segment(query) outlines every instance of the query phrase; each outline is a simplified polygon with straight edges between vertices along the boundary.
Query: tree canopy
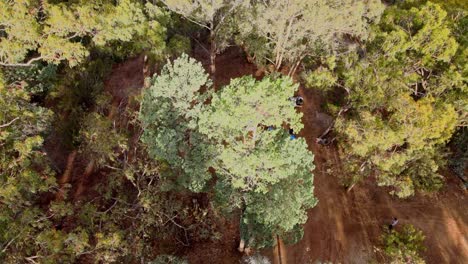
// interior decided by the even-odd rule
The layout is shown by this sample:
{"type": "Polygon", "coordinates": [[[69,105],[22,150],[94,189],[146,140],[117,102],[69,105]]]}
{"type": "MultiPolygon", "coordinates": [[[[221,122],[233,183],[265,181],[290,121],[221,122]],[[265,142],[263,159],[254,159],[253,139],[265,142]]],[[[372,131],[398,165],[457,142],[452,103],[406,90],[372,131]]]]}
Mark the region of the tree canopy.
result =
{"type": "Polygon", "coordinates": [[[194,191],[201,191],[205,183],[211,176],[207,169],[210,165],[211,149],[210,145],[206,143],[205,137],[198,132],[198,120],[202,106],[207,96],[200,91],[203,87],[210,89],[210,81],[201,64],[183,54],[179,59],[165,65],[160,75],[154,77],[151,85],[144,93],[141,107],[140,116],[144,129],[142,140],[149,146],[149,152],[153,157],[163,160],[169,164],[180,181],[186,187],[194,191]]]}
{"type": "MultiPolygon", "coordinates": [[[[165,161],[176,171],[184,186],[199,192],[211,175],[208,168],[213,168],[217,183],[215,189],[219,201],[232,201],[220,206],[228,211],[238,208],[244,212],[243,222],[251,228],[257,224],[257,229],[249,231],[250,236],[258,238],[287,232],[306,221],[306,209],[315,206],[317,201],[313,194],[313,155],[308,149],[304,139],[291,140],[288,133],[281,127],[285,124],[299,132],[303,126],[300,121],[301,115],[295,111],[288,98],[294,94],[298,87],[290,78],[266,79],[258,81],[251,77],[245,77],[232,80],[230,84],[215,93],[207,105],[206,99],[210,94],[209,81],[200,64],[184,55],[172,63],[166,64],[160,75],[153,78],[153,85],[145,92],[140,114],[145,130],[143,140],[149,147],[151,155],[165,161]],[[289,208],[291,214],[278,215],[279,210],[289,208]],[[289,198],[283,197],[284,192],[289,192],[289,198]],[[266,127],[277,127],[272,130],[266,127]],[[202,87],[207,90],[201,92],[202,87]]],[[[256,246],[263,246],[260,241],[256,246]]]]}
{"type": "Polygon", "coordinates": [[[321,86],[337,86],[346,90],[351,111],[347,114],[338,117],[336,127],[344,153],[349,158],[348,167],[351,174],[359,178],[372,172],[376,173],[379,185],[396,187],[396,194],[401,197],[406,197],[414,193],[414,189],[427,190],[436,190],[442,185],[442,178],[437,172],[443,158],[442,146],[450,139],[456,127],[463,120],[463,112],[460,108],[460,99],[466,101],[466,85],[462,76],[463,66],[456,63],[459,45],[452,33],[447,13],[437,5],[429,2],[421,6],[391,7],[387,10],[377,28],[373,31],[372,40],[367,46],[367,52],[362,59],[351,56],[343,60],[335,67],[321,67],[311,73],[308,78],[312,84],[314,80],[325,80],[321,86]],[[325,73],[329,74],[327,78],[322,78],[325,73]]]}
{"type": "MultiPolygon", "coordinates": [[[[416,195],[414,201],[426,200],[422,209],[449,205],[449,217],[465,216],[458,200],[466,189],[468,104],[468,69],[467,0],[414,0],[398,1],[364,0],[41,0],[0,0],[0,263],[165,263],[208,262],[236,262],[241,256],[232,248],[237,242],[239,251],[251,256],[252,250],[298,242],[307,230],[306,252],[311,238],[330,238],[327,232],[345,232],[357,222],[342,217],[316,234],[311,228],[337,216],[351,216],[356,208],[364,210],[358,217],[365,216],[374,209],[358,203],[386,199],[372,186],[349,192],[364,177],[400,198],[436,191],[448,182],[442,196],[416,195]],[[316,210],[315,175],[320,178],[320,198],[329,201],[316,210]],[[344,196],[344,190],[330,174],[341,178],[350,195],[344,196]],[[342,200],[347,206],[328,206],[342,200]],[[441,198],[444,203],[426,203],[441,198]],[[317,219],[303,225],[318,213],[317,219]]],[[[353,258],[422,263],[423,233],[408,224],[385,232],[380,245],[353,258]]],[[[375,227],[368,225],[365,236],[350,236],[347,245],[365,237],[366,241],[375,241],[375,227]]],[[[447,230],[419,220],[421,231],[432,227],[437,235],[447,230]]],[[[257,255],[241,261],[268,261],[257,255]]],[[[427,245],[432,249],[438,246],[431,237],[427,245]]],[[[386,217],[383,211],[370,218],[386,217]]]]}
{"type": "MultiPolygon", "coordinates": [[[[1,12],[0,17],[0,65],[7,66],[27,66],[36,61],[44,61],[55,64],[66,61],[71,68],[84,60],[90,54],[85,43],[89,43],[98,47],[104,47],[110,43],[121,43],[133,41],[137,38],[145,37],[145,41],[140,41],[140,50],[145,48],[159,53],[164,47],[164,28],[155,20],[149,19],[139,1],[126,0],[118,1],[116,5],[113,1],[75,1],[68,3],[50,3],[46,1],[25,0],[19,1],[13,1],[1,0],[0,5],[1,12]]],[[[151,18],[157,12],[157,8],[148,3],[145,9],[151,18]]]]}
{"type": "Polygon", "coordinates": [[[252,6],[248,8],[238,21],[240,33],[239,42],[246,47],[249,52],[255,55],[258,61],[264,64],[269,63],[274,64],[276,71],[285,64],[294,70],[305,56],[319,54],[318,50],[327,51],[338,51],[350,46],[352,37],[365,41],[369,33],[369,25],[378,20],[383,10],[383,6],[378,0],[360,1],[345,0],[333,1],[316,0],[312,1],[302,0],[294,0],[292,1],[253,1],[252,6]]]}

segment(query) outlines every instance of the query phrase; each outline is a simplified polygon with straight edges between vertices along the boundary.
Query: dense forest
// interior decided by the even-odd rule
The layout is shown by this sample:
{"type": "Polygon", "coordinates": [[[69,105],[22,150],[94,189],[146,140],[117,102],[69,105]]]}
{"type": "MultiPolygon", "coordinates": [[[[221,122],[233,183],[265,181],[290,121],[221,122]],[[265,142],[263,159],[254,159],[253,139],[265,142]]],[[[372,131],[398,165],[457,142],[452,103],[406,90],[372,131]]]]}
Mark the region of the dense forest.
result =
{"type": "MultiPolygon", "coordinates": [[[[468,0],[412,0],[402,1],[354,0],[0,0],[0,263],[240,263],[270,263],[265,255],[278,244],[295,244],[304,237],[304,226],[324,198],[315,196],[319,188],[314,182],[319,155],[314,149],[333,149],[342,163],[328,166],[328,177],[333,177],[345,195],[370,182],[391,199],[402,200],[437,195],[449,181],[456,181],[464,199],[467,184],[468,136],[468,32],[468,0]],[[325,125],[309,141],[307,121],[317,114],[308,110],[312,102],[303,97],[308,91],[317,95],[325,125]]],[[[371,258],[378,263],[424,263],[424,238],[429,236],[410,224],[383,230],[375,245],[377,253],[371,258]]],[[[468,256],[459,252],[459,262],[468,261],[468,256]]]]}

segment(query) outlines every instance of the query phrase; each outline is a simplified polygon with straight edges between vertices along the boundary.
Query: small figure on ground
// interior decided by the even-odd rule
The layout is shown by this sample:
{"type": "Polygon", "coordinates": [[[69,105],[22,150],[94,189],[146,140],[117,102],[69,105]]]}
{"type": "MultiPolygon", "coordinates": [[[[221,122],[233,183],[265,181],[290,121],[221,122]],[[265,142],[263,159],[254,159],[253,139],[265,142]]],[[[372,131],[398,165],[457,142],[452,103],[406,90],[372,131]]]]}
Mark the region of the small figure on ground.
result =
{"type": "Polygon", "coordinates": [[[398,219],[395,217],[394,217],[390,225],[389,224],[389,229],[390,231],[394,229],[393,228],[398,224],[398,219]]]}
{"type": "Polygon", "coordinates": [[[296,107],[301,107],[303,105],[304,101],[302,97],[298,96],[296,97],[290,97],[289,99],[293,104],[296,107]]]}
{"type": "Polygon", "coordinates": [[[293,140],[297,138],[295,134],[294,133],[293,129],[289,129],[290,139],[293,140]]]}
{"type": "Polygon", "coordinates": [[[268,126],[267,129],[269,131],[271,131],[275,129],[275,127],[273,126],[268,126]]]}
{"type": "Polygon", "coordinates": [[[296,101],[296,105],[298,106],[302,106],[304,102],[302,97],[297,97],[296,101]]]}
{"type": "Polygon", "coordinates": [[[330,144],[331,143],[329,139],[327,138],[316,138],[316,143],[321,145],[325,145],[325,146],[330,144]]]}

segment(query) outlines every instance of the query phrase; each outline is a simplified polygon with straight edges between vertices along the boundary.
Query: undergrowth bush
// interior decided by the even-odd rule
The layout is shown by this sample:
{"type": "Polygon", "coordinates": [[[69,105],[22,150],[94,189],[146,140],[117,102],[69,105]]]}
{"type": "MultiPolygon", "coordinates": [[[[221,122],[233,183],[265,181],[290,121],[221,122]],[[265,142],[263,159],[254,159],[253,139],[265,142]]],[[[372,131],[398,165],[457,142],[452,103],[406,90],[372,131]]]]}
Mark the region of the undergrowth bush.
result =
{"type": "Polygon", "coordinates": [[[391,259],[390,263],[394,263],[419,264],[425,263],[425,261],[420,257],[420,253],[425,250],[423,243],[425,237],[420,229],[419,230],[412,225],[404,225],[400,231],[395,230],[385,233],[382,237],[383,246],[383,250],[387,256],[391,259]]]}

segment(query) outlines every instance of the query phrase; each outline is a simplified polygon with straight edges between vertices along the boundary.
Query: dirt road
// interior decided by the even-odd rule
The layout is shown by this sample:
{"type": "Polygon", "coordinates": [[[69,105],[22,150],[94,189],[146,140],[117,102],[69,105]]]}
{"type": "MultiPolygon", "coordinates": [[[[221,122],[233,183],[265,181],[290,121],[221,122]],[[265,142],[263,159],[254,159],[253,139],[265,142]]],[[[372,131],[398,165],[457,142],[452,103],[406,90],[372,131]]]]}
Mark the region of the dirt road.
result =
{"type": "Polygon", "coordinates": [[[348,194],[338,181],[340,175],[342,162],[339,158],[335,148],[315,145],[315,138],[323,132],[326,127],[327,120],[320,118],[319,95],[314,91],[301,88],[300,93],[305,98],[305,106],[300,110],[304,112],[303,122],[305,126],[300,135],[305,137],[311,149],[315,155],[316,168],[315,173],[315,193],[319,200],[319,204],[308,212],[309,219],[305,226],[305,234],[303,239],[297,244],[290,246],[282,246],[282,259],[281,264],[292,263],[299,263],[304,264],[322,262],[345,263],[367,263],[372,259],[379,258],[379,253],[374,251],[374,246],[378,245],[383,226],[394,216],[400,218],[400,224],[411,224],[423,230],[426,237],[425,243],[427,250],[423,256],[427,263],[468,263],[468,210],[466,210],[467,194],[457,186],[456,178],[452,179],[440,193],[430,196],[417,195],[411,198],[403,200],[390,196],[387,189],[378,187],[369,179],[363,183],[354,187],[348,194]]]}

